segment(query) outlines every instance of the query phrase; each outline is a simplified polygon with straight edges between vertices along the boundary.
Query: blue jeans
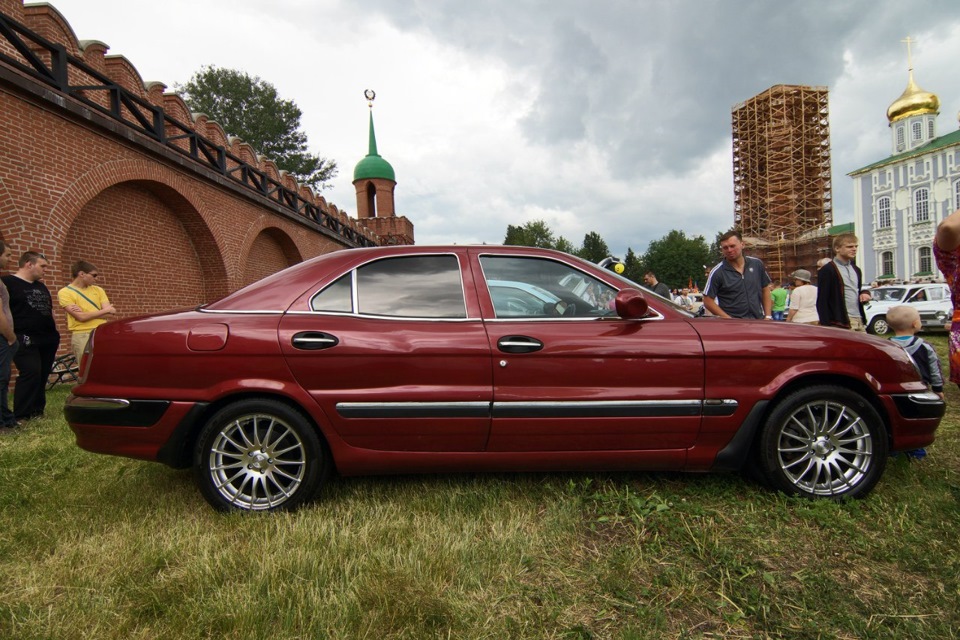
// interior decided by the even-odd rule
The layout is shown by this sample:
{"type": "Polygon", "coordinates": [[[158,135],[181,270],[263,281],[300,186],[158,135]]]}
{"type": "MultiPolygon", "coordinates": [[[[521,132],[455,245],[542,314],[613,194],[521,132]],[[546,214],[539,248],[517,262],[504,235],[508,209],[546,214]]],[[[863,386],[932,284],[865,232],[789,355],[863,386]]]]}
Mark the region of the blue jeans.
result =
{"type": "Polygon", "coordinates": [[[9,384],[11,376],[11,365],[19,345],[19,341],[9,345],[4,337],[0,337],[0,427],[11,427],[16,425],[17,423],[13,413],[9,408],[9,384]]]}
{"type": "Polygon", "coordinates": [[[785,321],[785,311],[772,311],[772,319],[775,321],[785,321]]]}

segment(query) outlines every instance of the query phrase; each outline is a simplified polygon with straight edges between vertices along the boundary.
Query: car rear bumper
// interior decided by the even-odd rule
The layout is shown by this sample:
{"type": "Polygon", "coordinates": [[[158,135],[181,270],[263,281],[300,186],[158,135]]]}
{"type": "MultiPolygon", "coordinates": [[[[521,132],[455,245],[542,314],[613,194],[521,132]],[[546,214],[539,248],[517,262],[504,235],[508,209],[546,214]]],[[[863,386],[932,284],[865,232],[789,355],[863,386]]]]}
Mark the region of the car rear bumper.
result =
{"type": "Polygon", "coordinates": [[[64,410],[65,416],[69,423],[99,424],[105,426],[138,427],[150,427],[158,422],[171,403],[163,400],[131,400],[116,398],[82,397],[71,395],[66,402],[64,410]]]}
{"type": "Polygon", "coordinates": [[[160,454],[176,441],[178,452],[182,446],[184,429],[202,409],[204,403],[157,400],[135,400],[119,398],[85,397],[71,395],[65,404],[64,413],[71,430],[75,433],[77,445],[90,452],[122,456],[172,464],[160,454]]]}

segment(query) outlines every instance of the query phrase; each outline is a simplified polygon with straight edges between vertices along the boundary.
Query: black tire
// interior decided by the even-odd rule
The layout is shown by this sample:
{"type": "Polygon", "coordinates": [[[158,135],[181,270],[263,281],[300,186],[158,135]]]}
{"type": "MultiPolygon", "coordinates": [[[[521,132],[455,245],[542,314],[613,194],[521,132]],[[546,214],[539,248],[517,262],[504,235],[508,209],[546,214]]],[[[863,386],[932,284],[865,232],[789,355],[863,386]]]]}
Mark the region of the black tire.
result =
{"type": "Polygon", "coordinates": [[[795,391],[778,403],[770,415],[761,433],[758,452],[758,462],[763,475],[771,486],[787,494],[815,498],[862,498],[870,492],[882,476],[888,456],[888,440],[884,423],[875,409],[860,395],[846,388],[822,385],[795,391]]]}
{"type": "Polygon", "coordinates": [[[885,315],[881,315],[872,319],[868,327],[868,332],[869,332],[875,335],[883,335],[889,332],[889,327],[885,315]]]}
{"type": "Polygon", "coordinates": [[[332,467],[326,448],[313,425],[297,410],[279,401],[270,399],[245,399],[222,408],[210,419],[201,432],[194,455],[194,474],[202,495],[215,509],[249,511],[294,510],[313,498],[332,467]]]}

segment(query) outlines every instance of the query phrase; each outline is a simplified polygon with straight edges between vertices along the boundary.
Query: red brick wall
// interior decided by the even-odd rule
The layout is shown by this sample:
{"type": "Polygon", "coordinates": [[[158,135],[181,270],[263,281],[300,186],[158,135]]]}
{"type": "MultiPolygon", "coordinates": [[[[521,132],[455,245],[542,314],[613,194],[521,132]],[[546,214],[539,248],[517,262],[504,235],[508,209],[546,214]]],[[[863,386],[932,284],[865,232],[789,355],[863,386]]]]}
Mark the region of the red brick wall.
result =
{"type": "Polygon", "coordinates": [[[211,301],[262,276],[300,260],[343,248],[334,240],[305,225],[270,210],[180,166],[152,156],[135,145],[89,127],[0,87],[0,238],[12,245],[16,254],[33,248],[44,252],[56,265],[48,283],[54,290],[69,282],[69,263],[79,258],[90,260],[106,273],[109,290],[123,316],[211,301]],[[149,295],[139,292],[147,287],[156,291],[149,295]]]}
{"type": "MultiPolygon", "coordinates": [[[[104,272],[108,292],[123,317],[211,301],[277,269],[344,246],[291,214],[284,214],[235,188],[193,169],[190,161],[165,158],[131,132],[122,136],[0,81],[0,238],[12,246],[15,254],[34,249],[44,252],[55,266],[47,281],[53,292],[70,282],[69,264],[80,257],[94,263],[104,272]]],[[[345,220],[333,206],[329,208],[345,220]]]]}
{"type": "Polygon", "coordinates": [[[243,279],[245,283],[251,283],[300,261],[296,256],[288,255],[282,244],[282,239],[276,237],[268,231],[258,234],[251,247],[245,266],[243,279]]]}
{"type": "Polygon", "coordinates": [[[196,249],[176,212],[151,190],[148,183],[129,182],[109,187],[85,204],[67,234],[56,269],[63,281],[70,281],[70,265],[79,258],[95,264],[100,274],[99,284],[105,288],[112,302],[121,314],[154,312],[172,308],[195,306],[209,299],[205,287],[205,274],[201,268],[196,249]]]}

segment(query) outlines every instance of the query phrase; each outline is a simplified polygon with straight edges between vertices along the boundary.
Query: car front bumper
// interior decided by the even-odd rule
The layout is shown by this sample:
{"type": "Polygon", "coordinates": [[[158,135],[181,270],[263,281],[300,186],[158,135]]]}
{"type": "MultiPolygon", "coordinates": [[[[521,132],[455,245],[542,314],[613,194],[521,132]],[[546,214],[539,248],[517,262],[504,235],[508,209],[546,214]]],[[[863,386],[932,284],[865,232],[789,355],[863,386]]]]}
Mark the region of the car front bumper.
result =
{"type": "Polygon", "coordinates": [[[932,444],[935,439],[935,433],[945,412],[946,404],[937,394],[928,391],[885,396],[881,397],[891,419],[891,452],[916,449],[932,444]]]}

